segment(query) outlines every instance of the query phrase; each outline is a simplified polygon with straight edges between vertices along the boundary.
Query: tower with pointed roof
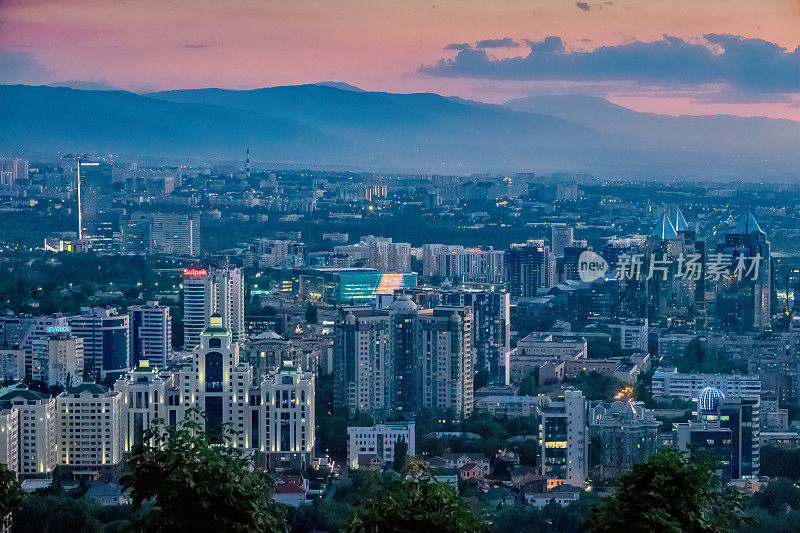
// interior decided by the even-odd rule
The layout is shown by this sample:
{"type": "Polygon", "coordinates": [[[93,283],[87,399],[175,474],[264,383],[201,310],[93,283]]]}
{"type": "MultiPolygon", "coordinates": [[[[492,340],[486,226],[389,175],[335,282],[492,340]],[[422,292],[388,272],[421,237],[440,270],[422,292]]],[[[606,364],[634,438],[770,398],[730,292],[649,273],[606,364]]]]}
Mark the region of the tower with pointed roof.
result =
{"type": "Polygon", "coordinates": [[[730,275],[717,284],[717,317],[722,326],[739,332],[762,331],[771,328],[772,266],[770,255],[771,249],[767,236],[751,211],[747,210],[740,218],[733,231],[726,233],[723,241],[717,245],[717,252],[730,260],[730,275]],[[742,263],[748,269],[737,276],[735,268],[742,263]]]}

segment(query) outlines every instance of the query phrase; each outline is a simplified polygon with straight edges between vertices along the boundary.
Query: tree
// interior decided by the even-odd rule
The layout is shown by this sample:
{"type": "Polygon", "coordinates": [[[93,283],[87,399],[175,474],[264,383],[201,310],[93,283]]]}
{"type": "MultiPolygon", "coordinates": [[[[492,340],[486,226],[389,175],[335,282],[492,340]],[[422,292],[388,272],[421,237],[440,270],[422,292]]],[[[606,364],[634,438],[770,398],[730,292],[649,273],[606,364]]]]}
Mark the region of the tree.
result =
{"type": "MultiPolygon", "coordinates": [[[[384,532],[411,533],[422,532],[453,533],[486,531],[487,527],[483,519],[472,512],[453,487],[447,484],[437,482],[428,474],[424,472],[417,477],[401,478],[386,480],[374,475],[370,481],[371,487],[361,490],[353,513],[342,530],[346,533],[373,533],[384,532]]],[[[410,461],[408,465],[415,465],[415,461],[410,461]]]]}
{"type": "Polygon", "coordinates": [[[306,308],[305,313],[305,319],[307,323],[312,324],[316,324],[318,321],[318,313],[317,308],[313,304],[309,303],[306,308]]]}
{"type": "Polygon", "coordinates": [[[404,469],[408,453],[408,444],[404,438],[400,437],[396,442],[394,448],[394,452],[393,469],[398,472],[402,472],[404,469]]]}
{"type": "Polygon", "coordinates": [[[663,448],[656,451],[646,462],[635,465],[618,480],[617,491],[599,506],[587,525],[590,530],[601,532],[703,532],[712,533],[728,531],[742,523],[742,514],[737,493],[722,490],[710,459],[703,457],[688,458],[677,449],[663,448]]]}
{"type": "Polygon", "coordinates": [[[271,499],[272,481],[268,474],[257,468],[252,459],[245,456],[241,449],[230,446],[231,431],[228,426],[223,433],[224,441],[221,446],[211,442],[200,423],[202,414],[198,408],[192,408],[177,427],[166,426],[162,420],[157,420],[145,433],[142,442],[134,447],[128,462],[128,469],[120,483],[130,491],[133,506],[138,509],[146,501],[154,499],[154,507],[140,522],[139,526],[144,530],[219,531],[285,531],[287,526],[282,508],[271,499]]]}
{"type": "Polygon", "coordinates": [[[9,469],[5,464],[0,463],[0,520],[11,512],[25,503],[26,496],[14,472],[9,469]]]}

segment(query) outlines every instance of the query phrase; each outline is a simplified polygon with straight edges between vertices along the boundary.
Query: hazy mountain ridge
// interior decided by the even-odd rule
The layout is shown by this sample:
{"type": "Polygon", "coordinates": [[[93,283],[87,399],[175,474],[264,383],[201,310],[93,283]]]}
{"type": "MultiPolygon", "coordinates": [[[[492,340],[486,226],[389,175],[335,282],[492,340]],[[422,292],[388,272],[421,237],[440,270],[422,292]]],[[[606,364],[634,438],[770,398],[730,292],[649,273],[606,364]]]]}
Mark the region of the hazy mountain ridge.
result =
{"type": "Polygon", "coordinates": [[[522,112],[543,113],[584,124],[598,131],[620,135],[628,135],[654,146],[670,145],[702,148],[711,150],[720,146],[746,146],[772,152],[796,149],[800,141],[800,123],[791,120],[762,117],[743,117],[725,114],[696,116],[688,115],[675,116],[635,111],[612,103],[604,98],[580,95],[542,95],[510,100],[503,105],[507,108],[522,112]]]}
{"type": "Polygon", "coordinates": [[[606,102],[572,100],[527,102],[513,101],[501,106],[444,97],[431,93],[401,94],[361,91],[329,83],[237,91],[218,89],[177,90],[145,94],[38,86],[0,86],[0,150],[85,151],[138,155],[241,159],[245,148],[250,148],[255,160],[318,165],[335,165],[382,171],[416,171],[450,173],[570,170],[633,176],[784,176],[797,170],[800,160],[796,150],[787,150],[800,139],[798,122],[733,117],[668,117],[638,113],[606,102]],[[749,127],[750,134],[729,131],[749,127]],[[731,145],[738,138],[746,141],[731,145]]]}

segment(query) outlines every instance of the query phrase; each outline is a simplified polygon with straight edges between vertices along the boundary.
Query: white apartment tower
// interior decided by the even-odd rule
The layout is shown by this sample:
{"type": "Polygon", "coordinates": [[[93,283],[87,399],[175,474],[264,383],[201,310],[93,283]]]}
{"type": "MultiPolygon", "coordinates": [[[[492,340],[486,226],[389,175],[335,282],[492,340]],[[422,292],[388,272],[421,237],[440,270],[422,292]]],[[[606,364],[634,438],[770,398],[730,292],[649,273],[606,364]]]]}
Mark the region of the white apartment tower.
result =
{"type": "Polygon", "coordinates": [[[167,419],[166,411],[167,397],[167,382],[158,375],[158,370],[145,359],[115,383],[114,389],[121,394],[122,453],[129,453],[134,445],[141,443],[144,431],[158,418],[167,419]]]}
{"type": "Polygon", "coordinates": [[[19,461],[18,476],[22,478],[50,478],[56,465],[56,400],[51,395],[28,390],[23,385],[4,394],[0,400],[14,407],[19,413],[19,421],[18,425],[19,435],[19,461]]]}
{"type": "Polygon", "coordinates": [[[581,391],[572,389],[564,389],[562,394],[554,398],[539,395],[540,403],[538,408],[540,453],[539,462],[540,474],[545,476],[554,484],[567,484],[582,488],[588,476],[588,438],[586,408],[586,401],[581,391]]]}
{"type": "Polygon", "coordinates": [[[310,464],[315,444],[314,373],[302,372],[288,359],[278,370],[268,375],[261,385],[261,394],[264,406],[264,424],[262,432],[262,441],[266,449],[267,465],[272,468],[307,468],[310,464]]]}
{"type": "Polygon", "coordinates": [[[334,341],[334,388],[335,404],[348,408],[351,413],[357,412],[380,413],[390,408],[389,387],[388,380],[393,378],[390,374],[389,317],[386,313],[379,313],[368,307],[343,308],[336,322],[334,341]]]}
{"type": "Polygon", "coordinates": [[[473,358],[472,329],[473,317],[470,309],[466,307],[448,307],[442,306],[434,309],[432,314],[419,314],[419,343],[415,363],[418,370],[418,397],[415,403],[416,408],[427,408],[437,411],[449,413],[460,419],[469,417],[473,409],[473,358]]]}
{"type": "Polygon", "coordinates": [[[4,402],[0,407],[0,462],[6,465],[12,471],[16,473],[19,469],[19,410],[14,407],[10,402],[4,402]]]}
{"type": "Polygon", "coordinates": [[[57,409],[57,460],[59,465],[70,471],[75,478],[85,477],[90,479],[99,474],[117,474],[122,458],[122,426],[121,422],[122,408],[120,392],[111,390],[104,386],[92,383],[84,383],[59,394],[56,399],[57,409]]]}
{"type": "Polygon", "coordinates": [[[83,339],[74,336],[67,332],[51,333],[48,343],[48,356],[44,369],[38,361],[34,361],[33,375],[35,379],[41,379],[51,385],[59,385],[67,388],[74,384],[82,382],[84,367],[83,339]]]}

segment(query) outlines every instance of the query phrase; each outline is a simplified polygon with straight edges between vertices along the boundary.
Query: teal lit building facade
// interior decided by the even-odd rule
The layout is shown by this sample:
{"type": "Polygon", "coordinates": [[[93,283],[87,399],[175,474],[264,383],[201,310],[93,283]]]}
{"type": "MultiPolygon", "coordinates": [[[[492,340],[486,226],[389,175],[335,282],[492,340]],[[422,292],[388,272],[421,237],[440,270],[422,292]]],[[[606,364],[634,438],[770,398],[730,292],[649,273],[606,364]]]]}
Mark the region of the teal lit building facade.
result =
{"type": "Polygon", "coordinates": [[[371,301],[379,294],[393,294],[396,289],[410,290],[416,288],[418,275],[414,272],[406,273],[382,273],[376,270],[368,268],[322,268],[303,272],[299,278],[300,296],[305,299],[320,299],[334,305],[354,305],[371,301]]]}

